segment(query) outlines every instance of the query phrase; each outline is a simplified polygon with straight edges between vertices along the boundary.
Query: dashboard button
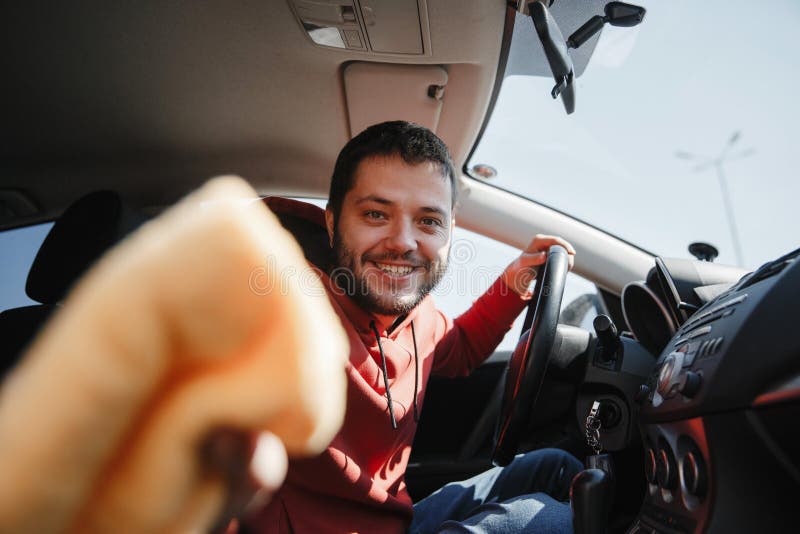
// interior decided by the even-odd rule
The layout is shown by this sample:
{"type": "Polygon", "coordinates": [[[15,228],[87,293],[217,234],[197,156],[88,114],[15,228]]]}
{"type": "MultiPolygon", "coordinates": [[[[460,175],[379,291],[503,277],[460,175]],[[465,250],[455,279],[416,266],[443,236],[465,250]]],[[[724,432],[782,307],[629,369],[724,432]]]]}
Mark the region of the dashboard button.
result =
{"type": "Polygon", "coordinates": [[[708,310],[701,313],[694,318],[694,321],[698,321],[697,322],[701,321],[712,314],[712,311],[708,310]]]}
{"type": "Polygon", "coordinates": [[[686,337],[687,339],[691,339],[710,333],[712,329],[712,325],[708,325],[703,327],[695,329],[687,334],[686,337]]]}
{"type": "Polygon", "coordinates": [[[744,294],[736,298],[730,300],[724,303],[724,307],[729,307],[742,302],[747,299],[748,295],[749,294],[744,294]]]}
{"type": "Polygon", "coordinates": [[[712,314],[724,309],[726,309],[742,302],[747,299],[745,298],[749,295],[745,294],[735,298],[727,301],[714,307],[710,311],[712,314]]]}
{"type": "Polygon", "coordinates": [[[678,389],[681,394],[689,398],[693,398],[699,391],[702,384],[702,375],[693,371],[686,371],[681,377],[678,389]]]}
{"type": "Polygon", "coordinates": [[[729,309],[725,311],[717,311],[713,313],[709,312],[704,313],[700,316],[695,317],[693,316],[691,320],[684,324],[681,330],[685,332],[717,320],[728,315],[733,312],[733,309],[729,309]]]}

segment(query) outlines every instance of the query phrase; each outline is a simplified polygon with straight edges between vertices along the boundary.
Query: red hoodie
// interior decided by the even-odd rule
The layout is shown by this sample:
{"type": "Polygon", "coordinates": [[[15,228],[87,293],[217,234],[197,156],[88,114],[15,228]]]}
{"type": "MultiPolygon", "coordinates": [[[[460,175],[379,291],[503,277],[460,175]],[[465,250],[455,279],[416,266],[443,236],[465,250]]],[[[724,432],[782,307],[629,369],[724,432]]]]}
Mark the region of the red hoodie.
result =
{"type": "MultiPolygon", "coordinates": [[[[351,349],[347,372],[349,382],[346,414],[343,426],[325,452],[315,458],[291,461],[285,483],[267,507],[246,524],[246,532],[342,533],[347,532],[405,532],[412,518],[412,502],[407,492],[404,477],[417,424],[412,413],[416,372],[418,381],[417,402],[421,410],[429,375],[466,376],[493,352],[526,302],[499,279],[463,314],[453,322],[436,308],[432,297],[428,296],[390,332],[379,331],[380,344],[384,352],[397,429],[392,428],[388,408],[379,345],[371,325],[373,317],[335,287],[326,275],[321,275],[330,299],[348,335],[351,349]],[[417,368],[414,356],[416,338],[417,368]]],[[[267,203],[278,215],[289,214],[324,227],[324,211],[314,206],[284,199],[269,199],[267,203]]]]}

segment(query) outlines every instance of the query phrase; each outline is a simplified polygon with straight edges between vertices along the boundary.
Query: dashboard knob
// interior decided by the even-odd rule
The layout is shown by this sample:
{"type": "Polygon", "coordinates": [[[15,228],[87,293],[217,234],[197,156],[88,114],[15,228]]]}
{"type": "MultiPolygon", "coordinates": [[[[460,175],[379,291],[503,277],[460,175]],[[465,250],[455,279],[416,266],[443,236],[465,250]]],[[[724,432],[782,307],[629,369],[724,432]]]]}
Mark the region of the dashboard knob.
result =
{"type": "Polygon", "coordinates": [[[688,371],[681,376],[678,389],[680,393],[685,396],[691,398],[697,394],[702,384],[702,375],[693,371],[688,371]]]}
{"type": "Polygon", "coordinates": [[[661,367],[659,374],[657,390],[664,398],[668,398],[674,395],[675,387],[678,385],[684,354],[685,353],[676,351],[669,354],[665,359],[661,367]]]}

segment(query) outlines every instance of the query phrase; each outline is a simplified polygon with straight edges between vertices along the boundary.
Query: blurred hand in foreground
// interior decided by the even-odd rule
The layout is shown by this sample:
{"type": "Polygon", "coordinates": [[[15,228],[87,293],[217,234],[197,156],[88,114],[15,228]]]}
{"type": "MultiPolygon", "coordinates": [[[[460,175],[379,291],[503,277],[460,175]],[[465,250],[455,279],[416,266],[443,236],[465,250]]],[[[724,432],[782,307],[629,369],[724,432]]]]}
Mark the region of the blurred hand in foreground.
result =
{"type": "Polygon", "coordinates": [[[105,255],[80,281],[0,389],[0,532],[207,532],[256,498],[261,504],[282,484],[289,456],[322,452],[342,423],[345,405],[347,340],[323,290],[312,276],[281,276],[309,269],[297,244],[261,202],[246,201],[258,195],[240,178],[217,178],[139,230],[105,255]],[[257,291],[253,288],[253,272],[260,277],[257,291]]]}

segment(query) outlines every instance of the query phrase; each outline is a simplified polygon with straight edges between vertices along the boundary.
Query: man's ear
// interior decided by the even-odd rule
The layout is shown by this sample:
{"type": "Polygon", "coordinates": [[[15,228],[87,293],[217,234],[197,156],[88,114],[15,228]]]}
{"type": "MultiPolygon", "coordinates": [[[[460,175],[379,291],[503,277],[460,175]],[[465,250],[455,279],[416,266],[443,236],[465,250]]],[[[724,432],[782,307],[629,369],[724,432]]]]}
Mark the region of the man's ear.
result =
{"type": "Polygon", "coordinates": [[[326,226],[329,237],[329,245],[333,248],[333,240],[335,224],[334,213],[328,208],[326,208],[325,213],[325,218],[326,226]]]}

